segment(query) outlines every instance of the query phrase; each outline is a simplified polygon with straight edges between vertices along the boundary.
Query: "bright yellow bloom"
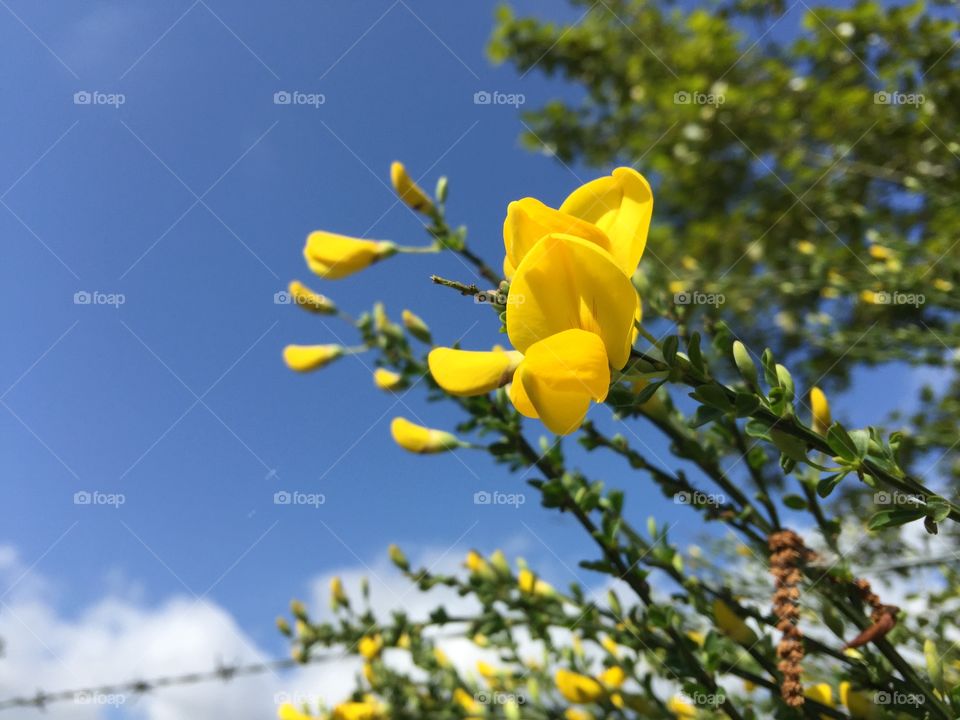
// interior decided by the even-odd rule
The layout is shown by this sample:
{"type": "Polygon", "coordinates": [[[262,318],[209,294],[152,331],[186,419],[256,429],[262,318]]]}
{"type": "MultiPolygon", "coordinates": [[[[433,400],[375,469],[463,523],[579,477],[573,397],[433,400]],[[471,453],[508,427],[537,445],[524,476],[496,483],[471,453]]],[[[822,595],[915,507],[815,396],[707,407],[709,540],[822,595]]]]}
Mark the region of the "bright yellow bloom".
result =
{"type": "Polygon", "coordinates": [[[607,251],[611,251],[610,241],[606,234],[591,222],[584,221],[574,216],[549,207],[534,198],[526,198],[509,203],[503,230],[506,255],[504,262],[504,276],[510,279],[523,258],[541,238],[552,233],[559,233],[576,236],[593,243],[607,251]]]}
{"type": "Polygon", "coordinates": [[[868,290],[863,290],[860,294],[860,298],[862,302],[869,304],[880,304],[879,299],[880,293],[876,291],[868,290]]]}
{"type": "Polygon", "coordinates": [[[331,720],[382,720],[386,717],[380,705],[370,699],[362,702],[346,702],[335,706],[331,715],[331,720]]]}
{"type": "Polygon", "coordinates": [[[309,311],[321,314],[334,314],[338,311],[336,305],[327,297],[312,290],[299,281],[294,280],[289,283],[288,290],[291,300],[295,304],[309,311]]]}
{"type": "Polygon", "coordinates": [[[831,424],[831,413],[829,403],[827,397],[819,387],[814,386],[810,392],[810,400],[812,412],[812,425],[814,430],[821,435],[826,435],[827,431],[831,424]]]}
{"type": "Polygon", "coordinates": [[[480,709],[480,705],[475,698],[462,688],[456,688],[453,694],[453,698],[454,702],[461,706],[467,713],[471,713],[476,712],[480,709]]]}
{"type": "Polygon", "coordinates": [[[323,231],[315,231],[308,236],[304,250],[304,256],[310,269],[319,276],[328,279],[341,279],[362,270],[377,261],[396,253],[396,247],[392,242],[361,239],[323,231]]]}
{"type": "Polygon", "coordinates": [[[726,635],[739,644],[746,646],[752,646],[757,640],[756,634],[743,620],[730,605],[718,598],[714,601],[713,608],[714,619],[718,628],[726,635]]]}
{"type": "MultiPolygon", "coordinates": [[[[831,708],[835,707],[832,689],[830,685],[826,683],[819,683],[814,685],[805,687],[804,692],[805,696],[831,708]]],[[[821,715],[820,718],[826,718],[826,715],[821,715]]]]}
{"type": "Polygon", "coordinates": [[[675,696],[670,698],[666,704],[668,709],[676,718],[683,719],[695,718],[697,713],[695,707],[679,696],[675,696]]]}
{"type": "Polygon", "coordinates": [[[513,347],[525,355],[532,344],[566,330],[579,329],[597,334],[603,340],[610,366],[620,370],[628,360],[634,333],[634,321],[639,315],[639,298],[630,280],[617,266],[609,254],[590,242],[569,235],[551,234],[538,241],[520,263],[511,285],[510,297],[516,300],[508,303],[506,313],[507,332],[513,347]]]}
{"type": "Polygon", "coordinates": [[[455,396],[472,396],[485,394],[508,383],[523,357],[521,353],[514,351],[494,350],[489,352],[460,350],[442,347],[432,350],[428,356],[428,364],[434,380],[448,393],[455,396]]]}
{"type": "Polygon", "coordinates": [[[413,209],[428,214],[432,211],[433,205],[430,199],[422,189],[410,177],[402,163],[396,161],[391,164],[391,181],[395,191],[403,202],[413,209]]]}
{"type": "Polygon", "coordinates": [[[868,252],[872,258],[878,260],[886,260],[893,257],[893,251],[885,246],[875,245],[870,245],[868,252]]]}
{"type": "Polygon", "coordinates": [[[619,267],[628,275],[632,275],[640,261],[646,243],[653,210],[653,196],[648,181],[639,173],[630,167],[618,167],[611,175],[588,182],[570,194],[560,207],[560,211],[594,224],[607,235],[610,242],[610,251],[619,267]]]}
{"type": "Polygon", "coordinates": [[[610,371],[607,355],[600,336],[583,330],[572,329],[557,333],[529,346],[523,360],[515,371],[510,390],[510,397],[518,412],[528,417],[541,419],[548,429],[559,435],[567,435],[581,426],[592,400],[599,403],[606,399],[610,383],[610,371]]]}
{"type": "Polygon", "coordinates": [[[933,284],[934,288],[942,292],[948,292],[952,291],[954,287],[953,283],[947,280],[941,278],[937,278],[933,280],[933,284]]]}
{"type": "Polygon", "coordinates": [[[358,650],[361,656],[368,660],[372,660],[376,658],[381,654],[383,646],[383,640],[379,634],[374,636],[366,636],[361,639],[358,644],[358,650]]]}
{"type": "Polygon", "coordinates": [[[375,384],[379,389],[391,391],[403,386],[404,379],[402,375],[384,368],[377,368],[373,375],[375,384]]]}
{"type": "Polygon", "coordinates": [[[322,345],[287,345],[283,351],[283,357],[286,364],[290,369],[299,372],[306,372],[321,368],[325,366],[343,354],[343,347],[335,344],[324,344],[322,345]]]}
{"type": "Polygon", "coordinates": [[[459,439],[454,435],[450,433],[417,425],[401,417],[396,417],[391,423],[391,433],[394,440],[399,446],[411,452],[422,454],[437,453],[454,449],[461,446],[459,439]]]}
{"type": "Polygon", "coordinates": [[[334,609],[348,603],[348,599],[345,593],[342,581],[340,577],[336,576],[330,580],[330,588],[331,604],[334,609]]]}
{"type": "Polygon", "coordinates": [[[608,668],[597,678],[602,685],[609,689],[616,689],[622,686],[626,679],[626,675],[623,669],[618,666],[612,666],[608,668]]]}
{"type": "Polygon", "coordinates": [[[878,707],[873,702],[869,694],[866,692],[853,689],[849,681],[844,681],[840,683],[839,692],[841,702],[847,709],[852,717],[858,720],[878,720],[884,716],[878,707]]]}
{"type": "Polygon", "coordinates": [[[797,243],[797,249],[801,254],[808,255],[813,255],[816,250],[816,245],[812,242],[808,240],[802,240],[797,243]]]}
{"type": "Polygon", "coordinates": [[[529,569],[524,568],[519,571],[518,578],[518,588],[524,593],[548,597],[555,594],[554,588],[547,582],[537,578],[529,569]]]}
{"type": "Polygon", "coordinates": [[[291,703],[284,703],[278,707],[278,716],[279,720],[314,720],[313,716],[304,713],[299,710],[291,703]]]}
{"type": "Polygon", "coordinates": [[[492,575],[492,570],[487,562],[480,554],[473,550],[470,550],[466,556],[465,565],[470,571],[472,573],[482,575],[492,575]]]}
{"type": "Polygon", "coordinates": [[[481,660],[482,661],[477,661],[476,667],[479,674],[487,680],[495,679],[498,675],[497,671],[493,666],[486,662],[481,660]]]}
{"type": "Polygon", "coordinates": [[[604,696],[604,689],[597,680],[585,675],[564,669],[559,669],[555,675],[555,683],[558,690],[565,699],[573,703],[584,704],[595,702],[604,696]]]}

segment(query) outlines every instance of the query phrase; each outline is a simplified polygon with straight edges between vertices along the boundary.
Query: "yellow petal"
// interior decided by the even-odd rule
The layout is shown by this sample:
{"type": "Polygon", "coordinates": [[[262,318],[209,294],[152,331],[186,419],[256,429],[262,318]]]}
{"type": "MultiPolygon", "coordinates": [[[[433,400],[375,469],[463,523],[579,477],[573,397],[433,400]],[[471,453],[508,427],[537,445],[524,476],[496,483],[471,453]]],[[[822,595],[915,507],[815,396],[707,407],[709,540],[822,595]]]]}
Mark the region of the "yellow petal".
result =
{"type": "Polygon", "coordinates": [[[506,319],[508,335],[514,347],[524,353],[534,343],[566,330],[580,329],[595,333],[603,340],[611,367],[621,369],[628,361],[639,303],[639,298],[630,280],[617,266],[609,254],[587,241],[569,235],[548,235],[539,241],[526,255],[515,273],[510,292],[511,302],[507,304],[506,319]]]}
{"type": "Polygon", "coordinates": [[[522,365],[518,370],[512,387],[519,389],[515,392],[522,395],[533,410],[532,415],[522,411],[528,408],[516,404],[516,398],[512,397],[519,412],[531,418],[539,418],[550,431],[558,435],[568,435],[580,427],[589,409],[591,396],[585,391],[561,391],[540,382],[534,376],[523,373],[522,365]]]}
{"type": "Polygon", "coordinates": [[[396,192],[403,202],[413,209],[425,213],[431,212],[433,208],[432,202],[426,194],[410,177],[402,163],[396,161],[391,164],[391,182],[396,192]]]}
{"type": "Polygon", "coordinates": [[[304,255],[310,269],[318,275],[327,279],[340,279],[365,268],[378,260],[393,254],[397,247],[389,241],[375,241],[350,237],[324,231],[315,231],[308,236],[304,250],[304,255]]]}
{"type": "Polygon", "coordinates": [[[601,673],[598,679],[605,687],[615,689],[621,687],[625,681],[626,677],[624,670],[618,666],[612,666],[601,673]]]}
{"type": "Polygon", "coordinates": [[[696,717],[696,709],[688,702],[679,696],[675,696],[670,698],[667,703],[667,709],[677,718],[684,719],[696,717]]]}
{"type": "Polygon", "coordinates": [[[561,669],[556,672],[555,681],[558,690],[564,698],[573,703],[584,704],[594,702],[604,696],[604,689],[595,679],[565,669],[561,669]]]}
{"type": "Polygon", "coordinates": [[[714,601],[713,608],[714,619],[718,628],[726,635],[739,644],[746,646],[752,646],[757,640],[756,634],[744,621],[729,604],[718,598],[714,601]]]}
{"type": "Polygon", "coordinates": [[[454,449],[460,446],[460,442],[457,437],[450,433],[417,425],[397,416],[391,423],[391,433],[394,440],[399,446],[411,452],[423,454],[436,453],[454,449]]]}
{"type": "Polygon", "coordinates": [[[835,703],[833,697],[832,689],[830,685],[826,683],[819,683],[814,685],[805,687],[805,696],[831,708],[835,707],[835,703]]]}
{"type": "Polygon", "coordinates": [[[448,393],[455,396],[468,396],[483,395],[508,383],[523,356],[519,352],[498,350],[490,351],[467,351],[448,348],[436,348],[428,354],[428,364],[434,380],[448,393]]]}
{"type": "Polygon", "coordinates": [[[560,211],[573,215],[596,225],[608,235],[612,254],[623,271],[628,275],[632,275],[640,261],[646,242],[653,209],[653,196],[648,182],[641,174],[629,167],[621,167],[614,170],[612,175],[591,181],[572,192],[560,207],[560,211]]]}
{"type": "Polygon", "coordinates": [[[292,703],[283,703],[278,709],[278,716],[279,720],[314,720],[312,716],[306,714],[297,709],[292,703]]]}
{"type": "Polygon", "coordinates": [[[509,397],[515,408],[520,414],[532,419],[538,419],[539,416],[524,388],[522,380],[522,368],[518,368],[514,375],[513,380],[509,387],[509,397]]]}
{"type": "Polygon", "coordinates": [[[343,347],[333,344],[323,345],[289,345],[284,348],[283,353],[284,361],[290,369],[300,372],[306,372],[323,367],[342,355],[343,347]]]}
{"type": "Polygon", "coordinates": [[[382,650],[383,644],[381,636],[378,635],[374,636],[366,636],[361,639],[358,644],[358,651],[365,659],[370,660],[374,659],[379,656],[382,650]]]}
{"type": "Polygon", "coordinates": [[[383,368],[377,368],[374,372],[374,380],[375,384],[379,389],[388,390],[393,390],[399,388],[403,383],[403,376],[399,374],[383,368]]]}
{"type": "Polygon", "coordinates": [[[550,336],[528,347],[522,363],[525,375],[534,375],[538,380],[557,390],[588,393],[590,397],[601,403],[606,398],[610,383],[610,370],[605,347],[601,338],[594,333],[578,329],[571,329],[550,336]]]}
{"type": "Polygon", "coordinates": [[[526,198],[509,203],[503,229],[506,258],[504,266],[505,277],[509,278],[513,274],[506,271],[518,267],[523,258],[541,238],[550,233],[560,233],[576,236],[593,243],[606,250],[610,251],[610,242],[605,233],[591,222],[584,221],[573,215],[556,210],[533,198],[526,198]]]}

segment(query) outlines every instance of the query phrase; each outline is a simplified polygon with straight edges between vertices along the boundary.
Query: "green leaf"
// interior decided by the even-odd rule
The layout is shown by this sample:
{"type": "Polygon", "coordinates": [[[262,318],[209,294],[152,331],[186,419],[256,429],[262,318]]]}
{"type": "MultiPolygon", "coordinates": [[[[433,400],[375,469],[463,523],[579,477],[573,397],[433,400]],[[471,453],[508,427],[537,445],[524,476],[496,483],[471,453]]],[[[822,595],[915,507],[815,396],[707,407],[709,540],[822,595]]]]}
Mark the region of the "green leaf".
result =
{"type": "Polygon", "coordinates": [[[748,417],[760,407],[760,401],[758,397],[752,393],[738,392],[736,395],[734,404],[736,417],[748,417]]]}
{"type": "Polygon", "coordinates": [[[785,505],[789,508],[795,510],[804,510],[808,508],[807,500],[802,496],[795,494],[788,494],[782,498],[785,505]]]}
{"type": "Polygon", "coordinates": [[[697,428],[714,421],[724,416],[724,412],[716,408],[707,406],[699,406],[689,422],[690,428],[697,428]]]}
{"type": "Polygon", "coordinates": [[[907,508],[900,508],[896,509],[890,509],[881,511],[873,515],[868,522],[868,529],[873,530],[878,530],[886,528],[900,526],[919,519],[925,515],[923,509],[907,508]]]}
{"type": "Polygon", "coordinates": [[[818,495],[822,498],[828,497],[839,483],[846,475],[847,473],[843,472],[830,475],[822,479],[818,482],[816,490],[818,495]]]}
{"type": "Polygon", "coordinates": [[[741,376],[751,389],[759,389],[757,368],[752,359],[749,352],[742,342],[738,340],[734,342],[732,347],[734,360],[741,376]]]}
{"type": "Polygon", "coordinates": [[[700,385],[690,396],[701,403],[721,410],[726,412],[732,409],[731,403],[723,389],[716,385],[708,385],[700,385]]]}
{"type": "Polygon", "coordinates": [[[850,462],[856,462],[862,459],[863,456],[859,454],[858,446],[839,422],[834,422],[827,431],[827,441],[832,451],[838,456],[850,462]]]}
{"type": "Polygon", "coordinates": [[[701,350],[701,338],[699,333],[694,332],[691,336],[688,346],[688,353],[691,364],[695,369],[702,373],[706,370],[703,356],[701,350]]]}
{"type": "Polygon", "coordinates": [[[944,498],[937,496],[932,496],[926,499],[926,515],[936,522],[942,522],[948,518],[950,513],[950,508],[949,504],[944,498]]]}
{"type": "Polygon", "coordinates": [[[662,344],[661,351],[664,361],[667,365],[672,366],[675,364],[676,357],[679,341],[677,336],[671,335],[664,340],[662,344]]]}

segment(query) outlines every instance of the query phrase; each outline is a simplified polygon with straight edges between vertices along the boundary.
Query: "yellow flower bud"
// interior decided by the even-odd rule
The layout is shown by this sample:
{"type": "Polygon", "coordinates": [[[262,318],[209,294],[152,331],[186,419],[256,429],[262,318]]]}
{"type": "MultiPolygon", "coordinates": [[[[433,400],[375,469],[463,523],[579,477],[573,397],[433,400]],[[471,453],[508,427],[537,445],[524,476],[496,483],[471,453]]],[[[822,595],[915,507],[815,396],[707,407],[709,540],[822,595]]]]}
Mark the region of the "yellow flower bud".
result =
{"type": "Polygon", "coordinates": [[[337,311],[337,307],[330,299],[323,295],[311,290],[299,281],[295,280],[289,283],[288,290],[291,302],[311,312],[322,314],[335,314],[337,311]]]}
{"type": "Polygon", "coordinates": [[[604,689],[596,679],[565,669],[559,669],[555,675],[555,683],[558,690],[563,697],[570,702],[584,704],[595,702],[604,696],[604,689]]]}
{"type": "Polygon", "coordinates": [[[371,663],[365,662],[362,667],[362,672],[364,677],[368,683],[373,684],[375,679],[375,675],[373,667],[371,663]]]}
{"type": "Polygon", "coordinates": [[[941,278],[933,279],[933,287],[938,290],[942,292],[950,292],[954,289],[954,284],[947,280],[941,278]]]}
{"type": "Polygon", "coordinates": [[[409,634],[405,633],[400,635],[397,641],[397,647],[403,649],[407,650],[411,647],[411,642],[409,634]]]}
{"type": "Polygon", "coordinates": [[[391,544],[388,549],[388,553],[391,560],[398,568],[405,571],[409,569],[409,562],[401,549],[396,544],[391,544]]]}
{"type": "Polygon", "coordinates": [[[575,708],[568,708],[564,714],[564,720],[594,720],[594,716],[590,712],[575,708]]]}
{"type": "Polygon", "coordinates": [[[502,550],[497,549],[490,555],[490,563],[501,575],[508,576],[511,574],[510,566],[502,550]]]}
{"type": "Polygon", "coordinates": [[[684,720],[696,717],[696,708],[680,696],[675,696],[670,698],[666,704],[668,709],[676,718],[684,720]]]}
{"type": "Polygon", "coordinates": [[[426,343],[431,343],[432,339],[430,331],[426,323],[418,316],[409,310],[403,309],[401,316],[404,327],[416,338],[426,343]]]}
{"type": "Polygon", "coordinates": [[[862,290],[859,296],[862,302],[869,304],[879,304],[879,300],[878,298],[879,294],[877,291],[867,290],[862,290]]]}
{"type": "Polygon", "coordinates": [[[334,610],[339,607],[348,605],[349,601],[345,593],[342,581],[340,577],[334,576],[330,582],[330,598],[331,606],[334,610]]]}
{"type": "Polygon", "coordinates": [[[373,636],[365,636],[361,638],[358,644],[358,651],[366,660],[372,660],[380,656],[383,646],[382,636],[378,635],[373,636]]]}
{"type": "Polygon", "coordinates": [[[312,716],[306,714],[297,709],[292,703],[283,703],[278,709],[278,716],[279,720],[315,720],[312,716]]]}
{"type": "Polygon", "coordinates": [[[413,209],[429,215],[433,209],[433,203],[423,190],[412,179],[407,172],[405,167],[400,161],[396,161],[391,164],[391,181],[395,191],[403,202],[413,209]]]}
{"type": "MultiPolygon", "coordinates": [[[[819,683],[810,686],[806,686],[804,692],[805,697],[809,698],[829,707],[834,709],[835,705],[832,689],[830,685],[826,683],[819,683]]],[[[821,719],[827,716],[821,715],[821,719]]]]}
{"type": "Polygon", "coordinates": [[[388,391],[392,391],[402,387],[404,383],[404,379],[402,375],[384,368],[377,368],[373,374],[375,385],[380,389],[388,391]]]}
{"type": "Polygon", "coordinates": [[[718,628],[726,635],[739,644],[746,646],[752,646],[757,640],[756,634],[744,621],[726,602],[719,598],[714,601],[713,608],[714,619],[718,628]]]}
{"type": "Polygon", "coordinates": [[[383,709],[378,703],[371,699],[367,699],[362,702],[346,702],[335,706],[329,720],[383,720],[385,717],[383,709]]]}
{"type": "Polygon", "coordinates": [[[518,585],[522,593],[544,596],[542,597],[548,597],[555,594],[554,588],[548,583],[539,579],[528,569],[524,568],[518,573],[518,585]]]}
{"type": "Polygon", "coordinates": [[[384,258],[396,253],[396,245],[388,241],[375,241],[351,237],[323,231],[315,231],[308,236],[304,250],[304,256],[308,266],[314,273],[326,279],[340,279],[355,273],[384,258]]]}
{"type": "Polygon", "coordinates": [[[815,244],[810,241],[806,240],[802,240],[797,243],[797,249],[801,254],[806,255],[813,255],[816,250],[815,244]]]}
{"type": "Polygon", "coordinates": [[[847,709],[852,717],[858,720],[877,720],[885,716],[873,702],[869,693],[853,689],[849,681],[844,681],[840,683],[839,692],[841,702],[847,709]]]}
{"type": "Polygon", "coordinates": [[[812,412],[812,426],[815,431],[822,435],[826,435],[832,421],[830,407],[827,397],[819,387],[814,386],[810,392],[810,401],[812,412]]]}
{"type": "Polygon", "coordinates": [[[467,555],[464,564],[471,573],[483,577],[490,578],[494,578],[494,572],[487,562],[480,554],[473,550],[470,550],[467,555]]]}
{"type": "Polygon", "coordinates": [[[482,661],[477,661],[476,667],[479,674],[487,680],[495,679],[497,676],[497,671],[493,666],[486,662],[481,660],[482,661]]]}
{"type": "Polygon", "coordinates": [[[610,654],[615,657],[619,657],[619,647],[615,641],[609,636],[604,636],[601,640],[601,644],[604,649],[610,654]]]}
{"type": "Polygon", "coordinates": [[[873,245],[869,247],[868,252],[873,259],[880,260],[887,260],[893,256],[893,251],[886,247],[878,245],[873,245]]]}
{"type": "Polygon", "coordinates": [[[306,620],[308,617],[305,605],[300,601],[296,599],[292,600],[290,605],[291,611],[295,618],[306,620]]]}
{"type": "Polygon", "coordinates": [[[437,453],[452,450],[462,445],[455,435],[441,430],[431,429],[412,423],[402,417],[396,417],[391,424],[391,433],[394,440],[400,447],[414,453],[423,454],[437,453]]]}
{"type": "Polygon", "coordinates": [[[321,345],[287,345],[283,351],[283,357],[286,364],[290,369],[299,372],[307,372],[324,367],[343,354],[343,347],[335,344],[325,344],[321,345]]]}
{"type": "Polygon", "coordinates": [[[626,679],[626,675],[623,669],[618,666],[612,666],[604,671],[598,678],[600,683],[609,689],[617,689],[622,686],[626,679]]]}
{"type": "Polygon", "coordinates": [[[285,636],[290,637],[292,634],[291,628],[286,618],[279,616],[276,620],[276,625],[279,631],[285,636]]]}

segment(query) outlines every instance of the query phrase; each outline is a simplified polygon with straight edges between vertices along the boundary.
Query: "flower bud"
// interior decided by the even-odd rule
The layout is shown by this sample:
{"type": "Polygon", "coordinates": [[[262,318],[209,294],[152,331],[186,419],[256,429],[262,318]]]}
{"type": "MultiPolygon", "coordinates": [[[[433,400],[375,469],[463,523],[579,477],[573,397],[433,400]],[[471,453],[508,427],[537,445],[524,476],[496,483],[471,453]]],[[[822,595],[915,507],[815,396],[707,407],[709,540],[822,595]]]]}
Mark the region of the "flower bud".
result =
{"type": "Polygon", "coordinates": [[[357,272],[380,260],[396,253],[396,246],[390,241],[375,241],[351,237],[323,231],[315,231],[308,236],[304,250],[304,254],[308,267],[319,276],[328,279],[341,279],[357,272]]]}
{"type": "Polygon", "coordinates": [[[402,163],[396,161],[391,164],[391,181],[394,189],[402,201],[412,209],[427,214],[431,213],[433,209],[433,203],[423,190],[410,177],[402,163]]]}
{"type": "Polygon", "coordinates": [[[391,433],[394,440],[400,447],[413,453],[424,454],[438,453],[456,449],[462,445],[461,441],[454,435],[448,432],[424,427],[413,423],[401,417],[396,417],[391,424],[391,433]]]}
{"type": "Polygon", "coordinates": [[[408,571],[410,567],[408,560],[402,550],[396,544],[391,544],[388,549],[389,556],[392,562],[402,571],[408,571]]]}
{"type": "Polygon", "coordinates": [[[283,357],[286,364],[290,369],[299,372],[307,372],[324,367],[343,354],[343,347],[335,344],[325,344],[321,345],[287,345],[283,351],[283,357]]]}
{"type": "Polygon", "coordinates": [[[812,412],[812,425],[814,430],[825,437],[831,424],[831,413],[829,403],[827,397],[819,387],[814,386],[811,390],[809,395],[812,412]]]}
{"type": "Polygon", "coordinates": [[[349,605],[349,600],[345,593],[342,581],[339,576],[334,576],[330,582],[330,601],[331,609],[335,610],[341,607],[345,607],[349,605]]]}
{"type": "Polygon", "coordinates": [[[314,292],[299,281],[294,280],[289,283],[288,290],[292,302],[298,306],[304,309],[314,313],[331,315],[337,313],[337,306],[327,297],[321,294],[314,292]]]}
{"type": "Polygon", "coordinates": [[[402,321],[404,326],[414,337],[423,342],[428,344],[432,344],[432,337],[428,326],[421,318],[409,310],[405,309],[402,312],[402,321]]]}
{"type": "Polygon", "coordinates": [[[735,611],[731,606],[719,598],[714,601],[713,608],[714,619],[718,628],[722,632],[740,645],[751,646],[756,642],[757,638],[754,632],[735,611]]]}
{"type": "Polygon", "coordinates": [[[376,387],[382,390],[391,391],[401,388],[404,384],[404,379],[401,374],[382,368],[377,368],[374,372],[373,376],[376,387]]]}

